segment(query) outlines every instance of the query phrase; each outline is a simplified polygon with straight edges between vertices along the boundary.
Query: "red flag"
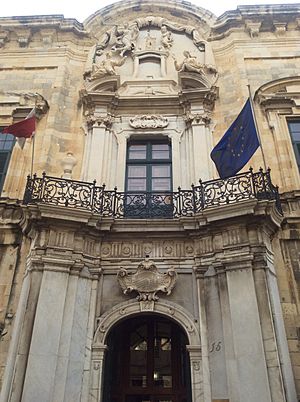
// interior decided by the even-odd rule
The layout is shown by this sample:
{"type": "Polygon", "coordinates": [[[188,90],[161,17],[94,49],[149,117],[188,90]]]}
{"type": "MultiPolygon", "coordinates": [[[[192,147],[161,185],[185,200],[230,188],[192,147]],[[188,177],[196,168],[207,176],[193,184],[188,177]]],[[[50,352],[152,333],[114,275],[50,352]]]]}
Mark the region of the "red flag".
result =
{"type": "Polygon", "coordinates": [[[4,128],[2,132],[4,134],[11,134],[19,138],[30,138],[33,134],[35,130],[35,116],[31,116],[33,117],[26,118],[26,119],[16,123],[4,128]]]}

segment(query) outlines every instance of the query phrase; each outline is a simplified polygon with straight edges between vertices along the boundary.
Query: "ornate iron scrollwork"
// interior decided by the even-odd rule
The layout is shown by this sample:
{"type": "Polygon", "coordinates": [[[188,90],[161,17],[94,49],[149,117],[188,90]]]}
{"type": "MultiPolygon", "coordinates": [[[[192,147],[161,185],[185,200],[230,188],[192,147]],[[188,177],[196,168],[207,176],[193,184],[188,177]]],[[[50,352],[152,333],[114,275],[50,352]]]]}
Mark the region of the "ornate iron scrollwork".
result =
{"type": "Polygon", "coordinates": [[[177,192],[118,192],[116,188],[112,190],[106,190],[104,186],[96,186],[96,182],[90,183],[47,176],[43,174],[42,179],[35,176],[28,178],[23,201],[24,204],[37,203],[43,203],[74,208],[85,209],[99,214],[104,217],[125,218],[175,218],[194,215],[208,208],[218,207],[239,202],[247,199],[274,200],[277,210],[282,213],[278,188],[272,184],[269,169],[265,172],[261,169],[255,173],[251,169],[247,172],[239,174],[224,180],[218,179],[204,182],[200,181],[198,186],[192,186],[191,190],[183,190],[179,188],[177,192]]]}

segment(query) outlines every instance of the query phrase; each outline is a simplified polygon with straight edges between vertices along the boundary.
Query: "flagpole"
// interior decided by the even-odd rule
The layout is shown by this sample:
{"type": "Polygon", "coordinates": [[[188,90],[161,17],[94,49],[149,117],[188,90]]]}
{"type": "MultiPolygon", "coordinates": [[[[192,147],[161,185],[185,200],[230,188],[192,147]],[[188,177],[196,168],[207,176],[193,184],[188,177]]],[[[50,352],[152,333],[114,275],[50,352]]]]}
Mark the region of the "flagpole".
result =
{"type": "Polygon", "coordinates": [[[247,84],[249,95],[250,103],[254,121],[254,123],[256,130],[261,150],[264,167],[265,171],[267,170],[267,166],[265,157],[263,149],[262,144],[260,133],[258,127],[256,116],[254,108],[254,104],[251,92],[250,85],[251,84],[247,84]]]}
{"type": "MultiPolygon", "coordinates": [[[[34,130],[32,137],[32,148],[31,165],[31,171],[30,176],[32,179],[33,173],[34,162],[35,144],[35,132],[34,130]]],[[[27,116],[26,119],[30,118],[34,116],[35,116],[35,109],[36,107],[34,106],[31,111],[27,116]]]]}
{"type": "Polygon", "coordinates": [[[35,143],[35,132],[32,137],[32,150],[31,165],[31,169],[30,176],[32,179],[33,173],[33,169],[34,159],[35,143]]]}

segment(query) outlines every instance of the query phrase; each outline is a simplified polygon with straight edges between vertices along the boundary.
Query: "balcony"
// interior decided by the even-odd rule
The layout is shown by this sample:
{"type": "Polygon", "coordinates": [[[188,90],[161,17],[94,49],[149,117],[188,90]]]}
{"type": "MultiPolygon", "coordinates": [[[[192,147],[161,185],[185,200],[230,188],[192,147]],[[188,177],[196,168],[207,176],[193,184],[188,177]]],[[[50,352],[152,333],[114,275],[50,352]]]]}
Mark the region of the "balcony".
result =
{"type": "Polygon", "coordinates": [[[97,186],[95,181],[91,183],[64,179],[48,176],[44,173],[41,177],[28,177],[23,202],[25,204],[35,204],[42,203],[89,211],[98,214],[103,217],[112,217],[118,219],[127,218],[144,219],[159,218],[166,219],[192,216],[205,210],[237,203],[250,199],[265,200],[274,200],[278,212],[282,214],[278,189],[272,184],[269,169],[265,172],[261,169],[254,173],[251,168],[248,172],[239,174],[225,180],[217,179],[204,182],[200,181],[198,186],[192,185],[190,190],[183,190],[179,187],[177,192],[134,193],[117,191],[117,187],[113,190],[106,190],[105,185],[97,186]]]}

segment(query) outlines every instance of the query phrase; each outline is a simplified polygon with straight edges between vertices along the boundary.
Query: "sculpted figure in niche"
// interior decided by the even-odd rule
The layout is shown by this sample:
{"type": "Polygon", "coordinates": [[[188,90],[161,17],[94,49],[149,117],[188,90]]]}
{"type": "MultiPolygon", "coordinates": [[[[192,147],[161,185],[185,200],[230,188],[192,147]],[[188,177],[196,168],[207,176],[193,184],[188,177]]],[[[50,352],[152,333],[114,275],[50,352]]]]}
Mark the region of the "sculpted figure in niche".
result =
{"type": "Polygon", "coordinates": [[[102,37],[100,41],[98,43],[96,47],[95,53],[94,56],[94,61],[95,63],[96,56],[101,56],[103,54],[103,50],[105,49],[109,42],[110,38],[110,33],[108,32],[106,32],[102,37]]]}
{"type": "Polygon", "coordinates": [[[164,24],[161,28],[161,42],[163,46],[165,49],[169,49],[172,47],[173,43],[174,39],[173,41],[172,33],[168,31],[167,27],[164,24]]]}
{"type": "Polygon", "coordinates": [[[126,55],[120,59],[113,59],[112,56],[112,52],[107,52],[106,55],[106,59],[98,63],[94,63],[91,75],[89,78],[90,81],[97,79],[106,75],[116,75],[115,67],[123,65],[126,59],[126,55]]]}
{"type": "Polygon", "coordinates": [[[196,59],[196,57],[191,55],[189,51],[184,51],[183,54],[185,56],[184,60],[180,63],[177,62],[175,58],[174,57],[174,62],[176,70],[179,72],[187,71],[188,72],[193,72],[203,74],[204,72],[204,68],[205,66],[196,59]]]}
{"type": "Polygon", "coordinates": [[[129,51],[134,49],[136,45],[136,41],[138,37],[139,33],[139,29],[137,23],[136,22],[130,27],[129,28],[128,23],[124,23],[123,27],[118,26],[115,31],[116,39],[115,43],[112,48],[112,50],[119,51],[120,51],[120,56],[124,56],[125,52],[129,51]]]}
{"type": "Polygon", "coordinates": [[[145,42],[145,47],[147,50],[151,50],[155,49],[156,45],[156,38],[152,36],[151,35],[149,30],[147,33],[147,34],[145,42]]]}

